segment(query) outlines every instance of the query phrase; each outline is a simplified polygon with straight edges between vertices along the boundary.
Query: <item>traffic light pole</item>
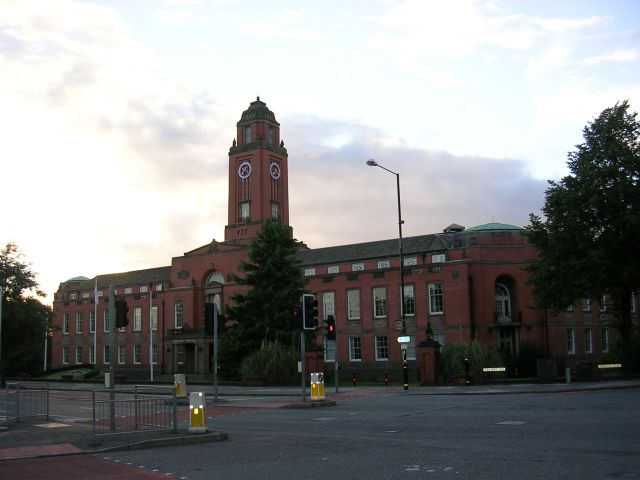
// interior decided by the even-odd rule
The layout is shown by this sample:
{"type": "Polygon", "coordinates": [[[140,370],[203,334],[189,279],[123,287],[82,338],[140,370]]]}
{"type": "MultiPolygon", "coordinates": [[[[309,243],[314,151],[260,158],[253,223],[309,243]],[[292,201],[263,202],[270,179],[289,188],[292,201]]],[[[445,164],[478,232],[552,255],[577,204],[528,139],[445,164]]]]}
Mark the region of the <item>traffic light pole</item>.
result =
{"type": "Polygon", "coordinates": [[[305,354],[305,330],[301,329],[300,331],[301,345],[301,396],[302,402],[306,402],[306,389],[305,354]]]}
{"type": "Polygon", "coordinates": [[[109,284],[109,303],[108,322],[109,332],[108,336],[109,350],[109,388],[110,410],[110,430],[116,430],[115,419],[115,393],[114,384],[115,380],[114,353],[114,346],[115,310],[115,301],[114,286],[109,284]]]}
{"type": "Polygon", "coordinates": [[[217,403],[218,399],[218,332],[219,314],[217,304],[214,303],[213,330],[213,377],[214,399],[214,403],[217,403]]]}

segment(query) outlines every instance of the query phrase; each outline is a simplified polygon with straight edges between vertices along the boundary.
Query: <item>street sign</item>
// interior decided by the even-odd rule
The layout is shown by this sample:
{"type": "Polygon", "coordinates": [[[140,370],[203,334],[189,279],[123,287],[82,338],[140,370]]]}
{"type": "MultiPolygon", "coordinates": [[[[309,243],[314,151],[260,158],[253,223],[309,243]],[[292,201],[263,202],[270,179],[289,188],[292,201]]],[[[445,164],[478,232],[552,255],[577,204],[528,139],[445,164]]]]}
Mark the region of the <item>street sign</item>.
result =
{"type": "Polygon", "coordinates": [[[411,342],[410,341],[410,337],[408,336],[399,336],[397,340],[397,341],[402,344],[411,342]]]}

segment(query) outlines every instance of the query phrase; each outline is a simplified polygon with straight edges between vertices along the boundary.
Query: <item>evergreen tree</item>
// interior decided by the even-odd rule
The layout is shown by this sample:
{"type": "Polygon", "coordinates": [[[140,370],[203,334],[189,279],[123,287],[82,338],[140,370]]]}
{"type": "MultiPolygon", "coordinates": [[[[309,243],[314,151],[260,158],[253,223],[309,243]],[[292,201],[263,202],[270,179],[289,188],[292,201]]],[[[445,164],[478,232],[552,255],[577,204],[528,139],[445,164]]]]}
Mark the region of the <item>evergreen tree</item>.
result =
{"type": "Polygon", "coordinates": [[[637,119],[637,113],[628,113],[629,103],[625,101],[604,111],[583,129],[584,143],[577,145],[577,150],[568,154],[568,166],[571,173],[558,182],[550,181],[543,210],[545,220],[531,214],[527,233],[531,242],[538,250],[538,259],[529,266],[530,280],[539,303],[559,313],[580,298],[600,298],[604,293],[612,298],[615,317],[615,325],[620,332],[623,367],[633,364],[631,308],[632,294],[640,289],[640,123],[637,119]]]}
{"type": "Polygon", "coordinates": [[[50,316],[51,310],[29,294],[44,295],[38,288],[36,277],[30,266],[22,260],[23,256],[14,243],[8,243],[0,253],[0,287],[2,287],[2,316],[0,377],[4,380],[5,376],[33,373],[42,370],[45,333],[50,316]]]}
{"type": "Polygon", "coordinates": [[[277,341],[291,346],[301,327],[293,320],[293,309],[299,302],[304,283],[296,253],[302,245],[292,237],[291,228],[274,221],[266,221],[257,237],[250,245],[248,255],[248,262],[241,262],[240,269],[244,276],[236,279],[238,284],[248,287],[246,291],[232,295],[232,303],[226,310],[228,319],[234,321],[236,325],[226,330],[221,347],[221,356],[222,374],[226,376],[236,373],[240,362],[243,358],[260,349],[263,342],[277,341]]]}

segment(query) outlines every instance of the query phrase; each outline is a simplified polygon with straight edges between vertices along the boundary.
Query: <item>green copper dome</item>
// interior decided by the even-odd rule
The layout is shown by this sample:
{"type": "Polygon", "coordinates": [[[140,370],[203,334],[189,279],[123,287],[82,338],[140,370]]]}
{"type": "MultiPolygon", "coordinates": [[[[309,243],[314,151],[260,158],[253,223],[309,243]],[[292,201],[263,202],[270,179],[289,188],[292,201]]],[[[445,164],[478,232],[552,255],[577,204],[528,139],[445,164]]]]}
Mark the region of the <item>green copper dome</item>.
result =
{"type": "Polygon", "coordinates": [[[481,225],[471,227],[466,230],[467,232],[472,231],[481,231],[504,230],[522,230],[522,227],[517,226],[509,224],[495,223],[490,223],[481,225]]]}

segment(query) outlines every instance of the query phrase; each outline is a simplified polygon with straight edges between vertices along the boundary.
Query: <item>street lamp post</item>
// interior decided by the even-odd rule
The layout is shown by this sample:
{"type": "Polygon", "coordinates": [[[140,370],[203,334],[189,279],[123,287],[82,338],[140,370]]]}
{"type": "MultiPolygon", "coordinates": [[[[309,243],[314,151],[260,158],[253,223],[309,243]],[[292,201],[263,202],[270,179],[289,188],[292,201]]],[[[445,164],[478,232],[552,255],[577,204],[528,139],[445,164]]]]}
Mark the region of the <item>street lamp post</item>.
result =
{"type": "MultiPolygon", "coordinates": [[[[402,337],[406,336],[406,325],[404,308],[405,300],[404,275],[404,263],[403,246],[402,227],[403,223],[401,212],[401,203],[400,186],[399,173],[390,170],[379,164],[374,159],[370,159],[365,163],[369,166],[373,166],[378,167],[396,176],[397,192],[398,221],[399,241],[400,282],[401,290],[400,294],[401,304],[401,319],[402,337]]],[[[404,390],[408,390],[408,369],[406,344],[402,344],[403,371],[403,376],[404,390]]]]}

